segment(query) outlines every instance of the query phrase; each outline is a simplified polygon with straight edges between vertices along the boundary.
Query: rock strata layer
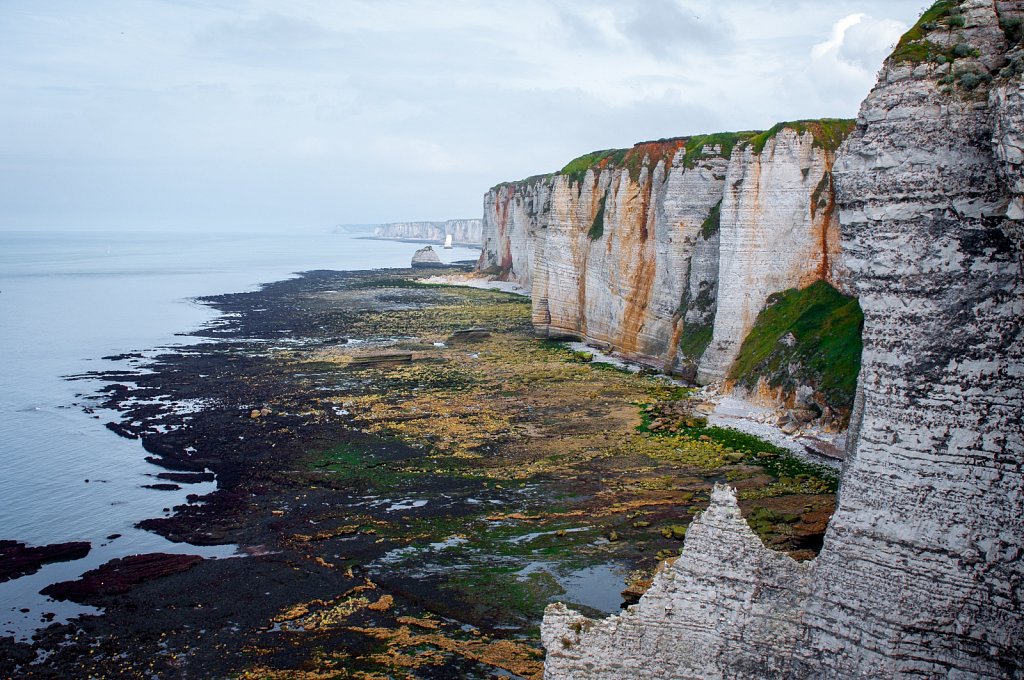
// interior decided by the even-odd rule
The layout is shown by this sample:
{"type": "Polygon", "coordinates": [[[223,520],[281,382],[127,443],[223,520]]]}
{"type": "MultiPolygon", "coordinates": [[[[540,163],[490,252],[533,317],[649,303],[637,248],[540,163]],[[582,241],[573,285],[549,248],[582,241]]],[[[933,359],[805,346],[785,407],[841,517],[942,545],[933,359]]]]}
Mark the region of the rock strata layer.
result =
{"type": "Polygon", "coordinates": [[[723,379],[770,294],[790,288],[801,288],[821,279],[835,283],[841,273],[836,267],[839,245],[832,176],[835,148],[852,128],[853,121],[825,120],[781,124],[766,132],[725,133],[638,144],[632,149],[594,153],[573,161],[560,172],[496,186],[484,198],[483,245],[479,268],[532,290],[534,325],[540,337],[571,337],[606,346],[634,360],[705,383],[723,379]]]}
{"type": "Polygon", "coordinates": [[[1024,240],[1021,229],[1024,156],[1021,31],[1024,2],[938,2],[900,43],[861,110],[857,128],[840,153],[833,170],[848,286],[859,298],[864,314],[864,351],[841,494],[821,552],[804,579],[793,574],[780,586],[781,565],[767,568],[769,551],[746,541],[749,531],[742,523],[715,519],[730,511],[721,494],[688,536],[682,557],[658,579],[634,610],[605,622],[590,622],[554,604],[545,619],[542,632],[548,651],[546,678],[605,678],[628,657],[640,663],[626,675],[656,678],[773,677],[811,678],[910,677],[1011,678],[1024,674],[1024,307],[1024,240]],[[721,553],[729,545],[748,572],[721,553]],[[735,574],[752,574],[750,584],[735,574]]]}
{"type": "Polygon", "coordinates": [[[373,233],[375,238],[394,240],[423,241],[440,244],[444,243],[447,236],[451,235],[453,244],[474,247],[479,247],[482,242],[482,219],[458,219],[438,222],[403,222],[378,225],[373,233]]]}

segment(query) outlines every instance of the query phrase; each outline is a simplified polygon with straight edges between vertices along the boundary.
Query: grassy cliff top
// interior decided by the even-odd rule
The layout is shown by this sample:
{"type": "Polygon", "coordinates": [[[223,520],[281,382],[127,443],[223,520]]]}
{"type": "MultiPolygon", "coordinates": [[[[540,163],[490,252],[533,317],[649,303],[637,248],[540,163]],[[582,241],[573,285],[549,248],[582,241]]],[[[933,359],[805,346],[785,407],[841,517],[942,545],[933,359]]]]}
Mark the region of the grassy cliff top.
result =
{"type": "Polygon", "coordinates": [[[898,62],[910,62],[914,63],[933,60],[941,56],[946,57],[944,49],[928,39],[929,33],[938,30],[951,30],[964,26],[963,16],[960,12],[958,0],[939,0],[924,12],[914,26],[902,36],[890,58],[898,62]]]}
{"type": "Polygon", "coordinates": [[[823,119],[782,122],[765,131],[721,132],[640,142],[629,148],[594,151],[573,159],[558,172],[532,176],[523,180],[498,184],[491,190],[516,189],[550,179],[558,175],[568,176],[572,182],[580,183],[590,169],[597,173],[606,169],[627,169],[635,182],[645,164],[652,168],[662,161],[669,165],[681,150],[685,150],[683,161],[685,167],[692,168],[701,158],[720,157],[729,158],[734,148],[751,143],[756,153],[761,153],[766,143],[784,129],[792,129],[801,134],[809,132],[813,135],[815,146],[834,151],[856,126],[853,119],[823,119]]]}

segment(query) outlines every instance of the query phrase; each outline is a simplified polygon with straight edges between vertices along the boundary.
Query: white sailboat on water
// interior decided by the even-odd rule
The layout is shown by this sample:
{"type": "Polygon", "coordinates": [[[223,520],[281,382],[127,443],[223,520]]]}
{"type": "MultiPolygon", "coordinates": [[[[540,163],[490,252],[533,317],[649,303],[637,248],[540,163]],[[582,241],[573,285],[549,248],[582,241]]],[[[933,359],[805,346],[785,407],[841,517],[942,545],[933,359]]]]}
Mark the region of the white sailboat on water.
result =
{"type": "Polygon", "coordinates": [[[444,243],[443,248],[448,249],[453,249],[453,235],[449,233],[446,235],[444,243]]]}

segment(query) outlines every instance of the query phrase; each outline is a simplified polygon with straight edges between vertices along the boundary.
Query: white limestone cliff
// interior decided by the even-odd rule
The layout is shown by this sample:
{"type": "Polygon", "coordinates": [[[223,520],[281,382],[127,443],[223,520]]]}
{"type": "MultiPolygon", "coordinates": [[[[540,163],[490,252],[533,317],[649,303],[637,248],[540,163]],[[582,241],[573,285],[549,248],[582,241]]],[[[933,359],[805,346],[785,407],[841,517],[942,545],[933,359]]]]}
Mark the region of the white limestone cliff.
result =
{"type": "Polygon", "coordinates": [[[831,177],[833,152],[816,146],[812,133],[784,129],[766,142],[762,153],[756,154],[750,145],[738,149],[730,164],[721,211],[717,305],[712,340],[699,362],[698,382],[707,383],[724,379],[743,342],[770,294],[792,288],[802,288],[818,280],[834,281],[832,264],[839,252],[839,230],[833,215],[831,177]]]}
{"type": "Polygon", "coordinates": [[[1021,49],[1006,40],[1024,16],[1024,1],[971,0],[941,4],[916,42],[923,48],[890,58],[861,110],[857,129],[841,150],[834,169],[843,261],[865,314],[862,366],[839,499],[820,554],[804,576],[792,575],[779,585],[785,559],[750,541],[750,530],[739,521],[711,520],[729,512],[720,490],[674,566],[666,568],[634,609],[605,621],[588,621],[558,605],[550,606],[541,631],[548,651],[545,678],[552,680],[616,677],[867,678],[1015,678],[1024,676],[1024,235],[1021,228],[1022,126],[1024,119],[1021,49]],[[959,43],[971,46],[960,59],[915,61],[915,54],[943,53],[959,43]],[[776,630],[778,642],[763,643],[776,630]]]}
{"type": "Polygon", "coordinates": [[[808,121],[777,126],[772,131],[703,136],[639,144],[631,150],[591,154],[591,166],[497,186],[484,197],[483,249],[478,267],[533,290],[535,329],[543,337],[574,337],[606,346],[636,361],[706,382],[723,378],[769,294],[833,277],[839,235],[834,217],[831,172],[834,146],[852,126],[844,121],[808,121]]]}
{"type": "Polygon", "coordinates": [[[541,636],[546,649],[545,677],[585,680],[662,680],[677,679],[708,680],[727,677],[779,677],[788,667],[784,654],[795,649],[802,633],[799,605],[807,595],[808,568],[784,554],[767,551],[740,514],[733,489],[716,485],[708,509],[691,523],[682,555],[657,573],[647,595],[621,613],[600,621],[588,619],[559,604],[547,607],[541,636]]]}
{"type": "Polygon", "coordinates": [[[447,234],[452,236],[453,244],[465,246],[478,247],[482,244],[482,219],[458,219],[439,222],[402,222],[377,225],[374,232],[374,238],[393,240],[422,241],[440,244],[444,244],[447,234]]]}

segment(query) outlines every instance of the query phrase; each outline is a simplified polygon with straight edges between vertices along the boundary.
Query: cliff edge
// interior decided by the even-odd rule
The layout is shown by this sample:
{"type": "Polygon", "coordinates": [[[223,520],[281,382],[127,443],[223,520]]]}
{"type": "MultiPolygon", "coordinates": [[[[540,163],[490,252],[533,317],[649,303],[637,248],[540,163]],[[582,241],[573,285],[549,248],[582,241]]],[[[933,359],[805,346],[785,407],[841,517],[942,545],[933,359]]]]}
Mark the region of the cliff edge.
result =
{"type": "Polygon", "coordinates": [[[639,604],[605,622],[590,621],[552,604],[543,624],[548,680],[629,677],[668,678],[767,677],[817,678],[1020,677],[1024,670],[1024,284],[1022,169],[1024,165],[1024,55],[1020,46],[1024,1],[938,1],[900,42],[861,109],[856,128],[837,155],[832,169],[846,290],[857,295],[864,315],[862,363],[839,502],[822,550],[805,575],[749,538],[749,528],[735,519],[727,492],[719,490],[676,563],[665,569],[639,604]]]}

